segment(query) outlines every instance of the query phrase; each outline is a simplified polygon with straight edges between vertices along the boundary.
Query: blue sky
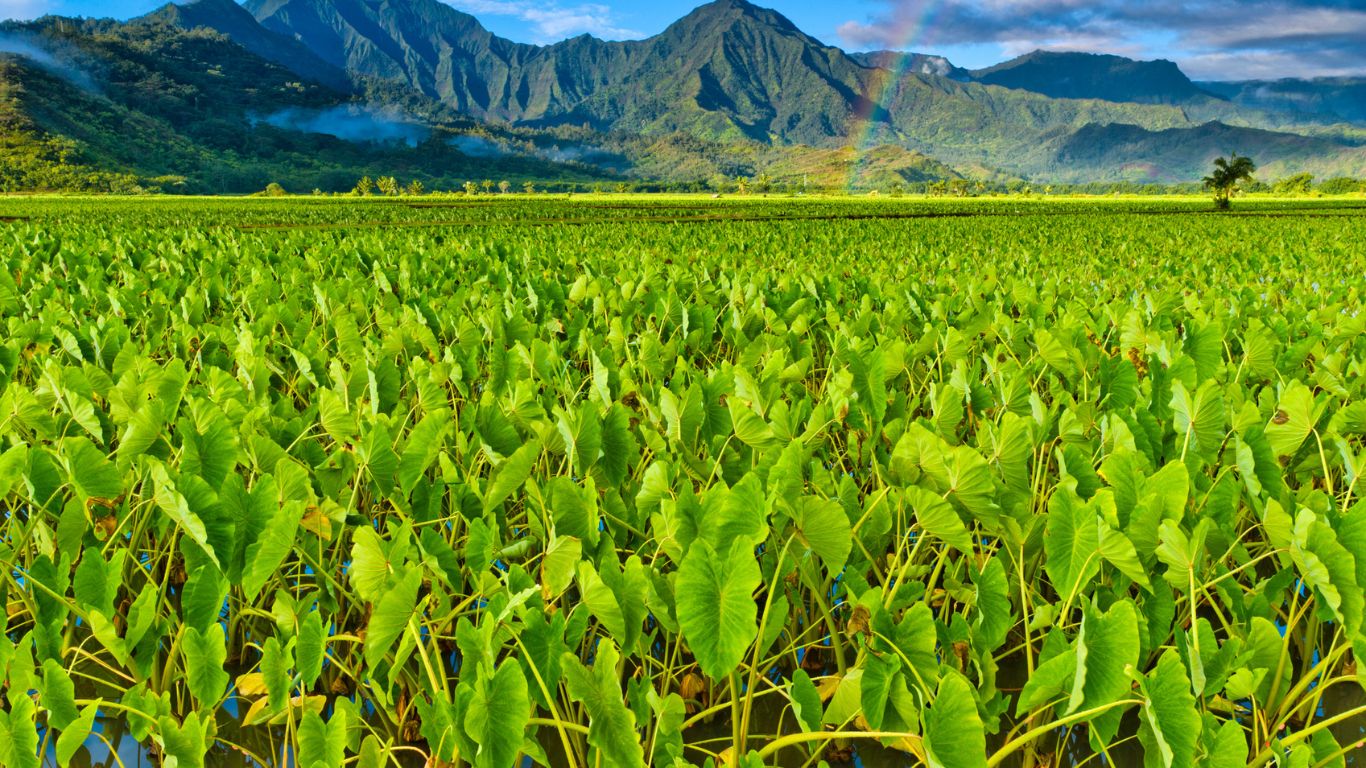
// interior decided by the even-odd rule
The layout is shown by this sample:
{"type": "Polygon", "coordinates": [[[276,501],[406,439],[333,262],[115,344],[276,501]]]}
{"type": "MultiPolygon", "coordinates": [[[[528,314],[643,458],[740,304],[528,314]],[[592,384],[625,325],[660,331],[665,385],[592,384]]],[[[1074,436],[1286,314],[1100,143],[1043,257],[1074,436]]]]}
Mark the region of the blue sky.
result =
{"type": "MultiPolygon", "coordinates": [[[[1172,58],[1196,79],[1257,79],[1293,76],[1366,75],[1366,0],[840,0],[754,0],[786,15],[800,28],[823,41],[849,50],[896,49],[941,54],[960,66],[983,67],[1038,48],[1115,53],[1137,58],[1172,58]]],[[[475,15],[497,34],[522,42],[546,43],[583,33],[609,39],[631,39],[655,34],[699,4],[701,0],[442,0],[475,15]]],[[[165,0],[0,0],[0,17],[26,18],[46,13],[128,17],[151,10],[165,0]]]]}

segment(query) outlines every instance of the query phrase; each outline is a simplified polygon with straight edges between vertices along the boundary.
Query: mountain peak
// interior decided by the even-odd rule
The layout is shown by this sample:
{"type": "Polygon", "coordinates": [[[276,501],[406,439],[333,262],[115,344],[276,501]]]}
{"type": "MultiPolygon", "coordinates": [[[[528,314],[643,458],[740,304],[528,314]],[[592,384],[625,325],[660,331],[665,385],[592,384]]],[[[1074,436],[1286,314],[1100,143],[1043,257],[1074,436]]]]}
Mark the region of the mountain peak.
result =
{"type": "Polygon", "coordinates": [[[302,76],[340,92],[351,91],[351,83],[345,72],[324,62],[296,40],[269,30],[260,25],[250,11],[233,0],[191,0],[183,3],[171,2],[150,13],[132,20],[131,24],[165,24],[187,30],[199,28],[210,29],[227,37],[237,44],[260,57],[284,67],[302,76]]]}
{"type": "Polygon", "coordinates": [[[759,6],[745,0],[714,0],[698,7],[670,27],[743,21],[771,26],[786,32],[800,32],[794,23],[777,11],[759,6]]]}
{"type": "Polygon", "coordinates": [[[985,84],[1035,92],[1055,98],[1085,99],[1156,104],[1175,104],[1211,98],[1183,73],[1175,63],[1167,60],[1139,61],[1115,55],[1083,52],[1036,50],[1011,60],[970,73],[973,79],[985,84]]]}

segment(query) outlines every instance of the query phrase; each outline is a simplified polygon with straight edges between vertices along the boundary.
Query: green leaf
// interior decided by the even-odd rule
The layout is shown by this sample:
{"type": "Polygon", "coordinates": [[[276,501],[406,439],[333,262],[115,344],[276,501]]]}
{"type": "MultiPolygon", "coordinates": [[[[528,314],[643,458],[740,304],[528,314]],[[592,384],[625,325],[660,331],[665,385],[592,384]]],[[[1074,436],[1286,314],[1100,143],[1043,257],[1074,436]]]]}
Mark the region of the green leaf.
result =
{"type": "Polygon", "coordinates": [[[592,477],[586,478],[581,486],[568,477],[555,477],[548,484],[548,505],[552,514],[556,534],[574,537],[588,543],[590,548],[595,547],[600,537],[599,524],[598,494],[592,477]]]}
{"type": "Polygon", "coordinates": [[[199,712],[192,712],[184,718],[183,723],[177,724],[171,716],[163,715],[159,721],[159,730],[167,757],[176,759],[177,768],[204,768],[204,759],[209,746],[206,742],[206,728],[212,722],[207,716],[201,721],[199,712]]]}
{"type": "Polygon", "coordinates": [[[390,562],[389,555],[376,532],[369,525],[353,528],[352,535],[351,564],[348,570],[348,576],[352,587],[363,601],[376,603],[383,593],[395,568],[395,564],[390,562]]]}
{"type": "Polygon", "coordinates": [[[319,421],[324,430],[336,443],[344,445],[349,444],[357,431],[356,421],[354,417],[347,409],[345,401],[335,392],[329,389],[318,390],[319,421]]]}
{"type": "Polygon", "coordinates": [[[975,593],[975,617],[973,621],[975,645],[979,651],[994,652],[1005,642],[1014,622],[1005,569],[1000,558],[993,556],[979,572],[974,568],[971,572],[975,593]]]}
{"type": "Polygon", "coordinates": [[[1066,485],[1060,485],[1049,500],[1045,526],[1044,543],[1046,557],[1045,568],[1056,592],[1065,599],[1080,593],[1084,584],[1098,573],[1100,564],[1097,512],[1081,501],[1066,485]]]}
{"type": "Polygon", "coordinates": [[[540,571],[543,595],[547,600],[552,600],[562,594],[572,581],[576,569],[582,557],[582,542],[577,538],[569,536],[555,536],[546,550],[541,561],[540,571]]]}
{"type": "Polygon", "coordinates": [[[632,555],[621,568],[609,560],[600,572],[594,569],[590,563],[584,562],[579,564],[578,574],[582,599],[589,609],[613,638],[618,639],[628,652],[633,652],[647,614],[646,599],[648,587],[643,565],[638,556],[632,555]]]}
{"type": "Polygon", "coordinates": [[[732,487],[715,486],[707,491],[702,504],[700,537],[720,552],[727,549],[734,543],[743,542],[752,547],[756,546],[766,538],[769,532],[767,517],[768,505],[757,474],[749,473],[732,487]]]}
{"type": "Polygon", "coordinates": [[[797,500],[795,519],[799,536],[822,561],[827,573],[837,574],[844,568],[853,544],[853,536],[848,516],[838,501],[804,496],[797,500]]]}
{"type": "Polygon", "coordinates": [[[823,715],[823,710],[819,693],[805,670],[798,667],[792,674],[789,692],[794,712],[799,722],[807,732],[817,732],[822,730],[821,724],[823,715]]]}
{"type": "Polygon", "coordinates": [[[39,768],[41,763],[38,754],[39,741],[33,700],[24,693],[12,696],[9,712],[0,711],[0,766],[7,768],[39,768]]]}
{"type": "Polygon", "coordinates": [[[199,477],[213,490],[219,489],[228,475],[233,471],[237,460],[237,447],[232,429],[225,417],[212,406],[195,408],[194,419],[183,419],[177,428],[183,446],[180,468],[181,473],[199,477]]]}
{"type": "MultiPolygon", "coordinates": [[[[0,501],[8,496],[11,489],[21,482],[24,467],[27,463],[28,453],[27,445],[21,444],[12,446],[0,455],[0,501]]],[[[4,390],[0,386],[0,391],[4,390]]]]}
{"type": "Polygon", "coordinates": [[[427,414],[410,432],[399,462],[398,475],[401,490],[406,495],[410,493],[416,485],[418,480],[431,465],[444,444],[445,434],[450,425],[449,411],[439,410],[427,414]]]}
{"type": "Polygon", "coordinates": [[[214,565],[205,564],[193,570],[188,577],[181,595],[181,608],[182,620],[187,627],[203,629],[218,621],[229,589],[228,582],[214,565]]]}
{"type": "Polygon", "coordinates": [[[619,682],[618,663],[620,659],[619,652],[609,638],[600,639],[592,669],[587,668],[571,652],[564,655],[563,662],[569,694],[574,700],[582,703],[588,715],[589,728],[588,741],[602,756],[605,768],[637,768],[644,764],[644,752],[637,735],[635,714],[626,706],[619,682]]]}
{"type": "Polygon", "coordinates": [[[1193,450],[1210,461],[1219,449],[1225,436],[1225,409],[1223,396],[1214,380],[1207,380],[1191,395],[1181,381],[1173,380],[1171,405],[1178,434],[1184,435],[1193,450]]]}
{"type": "MultiPolygon", "coordinates": [[[[1078,634],[1076,645],[1077,666],[1066,714],[1101,707],[1119,700],[1131,689],[1128,669],[1137,664],[1140,650],[1137,616],[1132,603],[1120,601],[1114,604],[1108,612],[1101,613],[1095,605],[1085,605],[1082,626],[1078,634]]],[[[1121,711],[1116,709],[1092,719],[1093,743],[1102,745],[1110,743],[1118,729],[1121,711]]]]}
{"type": "Polygon", "coordinates": [[[392,437],[388,428],[383,422],[376,422],[363,435],[357,453],[371,478],[383,495],[388,495],[394,487],[396,473],[399,467],[399,456],[393,451],[392,437]]]}
{"type": "MultiPolygon", "coordinates": [[[[119,586],[116,582],[118,569],[104,560],[98,548],[92,547],[83,550],[73,581],[73,587],[77,602],[84,609],[101,613],[108,617],[114,614],[114,603],[119,586]]],[[[116,554],[116,560],[121,564],[123,556],[116,554]]]]}
{"type": "Polygon", "coordinates": [[[1215,737],[1215,743],[1208,756],[1208,768],[1245,768],[1248,764],[1248,741],[1243,727],[1235,721],[1227,721],[1219,728],[1215,737]]]}
{"type": "Polygon", "coordinates": [[[1102,520],[1098,518],[1096,523],[1100,554],[1103,558],[1131,580],[1151,592],[1151,586],[1146,569],[1140,560],[1133,544],[1125,535],[1112,529],[1102,520]]]}
{"type": "Polygon", "coordinates": [[[933,768],[986,768],[986,743],[984,729],[971,685],[959,673],[951,671],[942,679],[937,693],[926,717],[924,744],[929,765],[933,768]]]}
{"type": "Polygon", "coordinates": [[[1278,409],[1265,429],[1265,435],[1275,457],[1292,457],[1314,429],[1315,422],[1315,406],[1313,394],[1309,388],[1297,381],[1289,384],[1282,394],[1278,409]]]}
{"type": "Polygon", "coordinates": [[[185,628],[181,641],[181,650],[187,682],[190,691],[203,710],[208,711],[216,708],[226,689],[229,681],[229,675],[225,670],[226,648],[224,631],[221,624],[213,623],[204,629],[185,628]]]}
{"type": "Polygon", "coordinates": [[[1361,627],[1366,600],[1361,586],[1357,580],[1357,564],[1352,554],[1339,542],[1336,534],[1330,526],[1318,520],[1311,510],[1305,509],[1300,511],[1295,521],[1293,542],[1290,549],[1292,558],[1305,583],[1312,588],[1329,610],[1331,616],[1341,622],[1347,630],[1354,633],[1361,627]]]}
{"type": "Polygon", "coordinates": [[[56,744],[56,753],[59,766],[63,768],[68,768],[76,754],[90,737],[99,708],[100,701],[96,701],[82,709],[79,716],[62,729],[56,744]]]}
{"type": "Polygon", "coordinates": [[[326,630],[321,613],[315,609],[307,614],[299,626],[295,651],[297,670],[305,689],[311,689],[320,675],[325,656],[326,630]]]}
{"type": "Polygon", "coordinates": [[[860,702],[864,717],[870,728],[874,730],[881,730],[889,696],[901,664],[892,654],[880,655],[869,652],[864,658],[863,672],[860,688],[860,702]]]}
{"type": "Polygon", "coordinates": [[[368,623],[364,643],[364,657],[368,667],[375,668],[393,648],[396,641],[407,630],[408,624],[417,607],[417,596],[422,580],[422,569],[414,567],[407,570],[395,586],[383,595],[375,606],[368,623]]]}
{"type": "Polygon", "coordinates": [[[122,477],[117,467],[105,456],[103,452],[83,436],[64,440],[62,444],[62,450],[71,481],[81,499],[98,499],[111,501],[123,496],[122,477]]]}
{"type": "Polygon", "coordinates": [[[186,498],[177,490],[162,464],[152,464],[151,475],[155,489],[154,498],[159,508],[166,513],[189,538],[198,545],[215,565],[221,567],[221,563],[209,542],[205,525],[202,519],[192,512],[186,498]]]}
{"type": "Polygon", "coordinates": [[[466,710],[463,726],[468,736],[479,748],[472,761],[477,768],[500,768],[513,765],[522,744],[531,709],[526,680],[519,665],[514,661],[505,661],[493,675],[482,675],[475,687],[474,696],[466,710]]]}
{"type": "Polygon", "coordinates": [[[501,504],[523,485],[530,476],[535,465],[540,456],[542,448],[541,441],[537,439],[524,444],[503,461],[487,489],[484,498],[484,510],[489,511],[501,504]]]}
{"type": "Polygon", "coordinates": [[[646,695],[655,729],[653,752],[651,756],[651,766],[676,766],[683,760],[684,748],[682,729],[687,713],[685,701],[676,693],[672,693],[662,698],[651,688],[646,695]]]}
{"type": "Polygon", "coordinates": [[[757,449],[763,449],[779,443],[772,428],[759,416],[743,404],[739,397],[735,397],[728,400],[728,405],[735,436],[743,443],[757,449]]]}
{"type": "Polygon", "coordinates": [[[1145,746],[1145,766],[1167,768],[1194,768],[1196,747],[1202,728],[1202,721],[1196,709],[1189,678],[1177,652],[1172,648],[1164,653],[1155,669],[1141,682],[1145,700],[1141,714],[1140,740],[1145,746]]]}
{"type": "Polygon", "coordinates": [[[342,768],[345,758],[347,743],[347,729],[349,724],[346,710],[338,707],[325,724],[319,713],[306,708],[299,725],[298,736],[298,765],[313,768],[342,768]]]}
{"type": "Polygon", "coordinates": [[[966,555],[972,555],[974,551],[972,536],[960,518],[958,513],[946,500],[931,492],[915,486],[906,488],[907,497],[913,508],[918,526],[925,531],[948,544],[966,555]]]}
{"type": "Polygon", "coordinates": [[[1071,647],[1047,659],[1040,664],[1026,682],[1017,701],[1016,712],[1018,717],[1033,709],[1051,701],[1074,686],[1075,677],[1077,669],[1077,651],[1075,647],[1071,647]]]}
{"type": "Polygon", "coordinates": [[[260,671],[266,687],[270,710],[275,713],[283,712],[292,694],[292,688],[289,670],[291,663],[284,648],[277,637],[273,635],[264,642],[260,667],[260,671]]]}
{"type": "Polygon", "coordinates": [[[684,637],[705,674],[715,680],[723,679],[736,669],[758,633],[757,619],[758,611],[753,594],[763,580],[749,542],[740,541],[731,546],[725,556],[719,555],[707,542],[699,541],[690,548],[679,570],[676,587],[677,613],[684,637]]]}
{"type": "Polygon", "coordinates": [[[304,515],[305,505],[300,501],[286,501],[276,507],[267,524],[264,534],[258,537],[247,546],[241,586],[248,599],[254,602],[267,582],[275,575],[293,547],[299,524],[304,515]]]}
{"type": "Polygon", "coordinates": [[[43,661],[42,688],[40,692],[42,705],[46,711],[48,724],[60,730],[64,730],[79,717],[75,696],[74,683],[64,667],[57,660],[49,658],[43,661]]]}

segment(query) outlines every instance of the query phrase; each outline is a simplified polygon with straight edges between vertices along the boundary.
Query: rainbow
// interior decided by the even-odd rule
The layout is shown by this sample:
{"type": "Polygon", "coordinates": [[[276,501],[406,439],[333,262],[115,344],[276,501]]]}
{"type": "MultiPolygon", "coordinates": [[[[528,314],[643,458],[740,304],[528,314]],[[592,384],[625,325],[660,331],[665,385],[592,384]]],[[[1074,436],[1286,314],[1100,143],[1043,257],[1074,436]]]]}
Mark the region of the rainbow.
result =
{"type": "Polygon", "coordinates": [[[850,164],[846,187],[846,192],[852,192],[864,165],[863,154],[873,146],[880,114],[912,66],[914,59],[910,52],[917,48],[933,25],[944,0],[911,0],[893,15],[889,39],[896,42],[891,47],[900,52],[889,68],[891,73],[882,88],[860,107],[860,111],[853,116],[849,133],[856,158],[850,164]]]}

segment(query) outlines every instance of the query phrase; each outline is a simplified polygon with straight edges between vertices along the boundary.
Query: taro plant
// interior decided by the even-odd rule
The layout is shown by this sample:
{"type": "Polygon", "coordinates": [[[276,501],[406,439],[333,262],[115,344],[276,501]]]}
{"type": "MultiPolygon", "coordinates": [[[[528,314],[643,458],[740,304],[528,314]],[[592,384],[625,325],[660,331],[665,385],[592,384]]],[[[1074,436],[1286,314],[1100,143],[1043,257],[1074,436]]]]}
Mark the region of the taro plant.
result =
{"type": "Polygon", "coordinates": [[[0,253],[0,553],[6,567],[0,765],[78,764],[119,730],[164,760],[195,767],[234,753],[264,765],[620,766],[835,764],[853,758],[955,768],[1107,762],[1156,766],[1340,765],[1360,741],[1366,513],[1356,494],[1363,462],[1361,253],[1342,245],[1363,225],[1341,217],[1191,220],[1180,203],[1134,215],[1126,204],[952,203],[963,216],[916,220],[917,241],[888,256],[907,224],[879,202],[831,201],[627,205],[521,200],[468,206],[444,224],[400,203],[163,201],[151,204],[65,200],[13,202],[34,219],[7,223],[0,253]]]}

